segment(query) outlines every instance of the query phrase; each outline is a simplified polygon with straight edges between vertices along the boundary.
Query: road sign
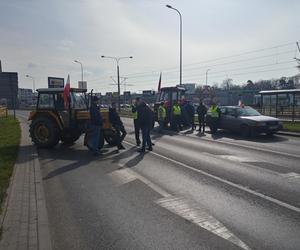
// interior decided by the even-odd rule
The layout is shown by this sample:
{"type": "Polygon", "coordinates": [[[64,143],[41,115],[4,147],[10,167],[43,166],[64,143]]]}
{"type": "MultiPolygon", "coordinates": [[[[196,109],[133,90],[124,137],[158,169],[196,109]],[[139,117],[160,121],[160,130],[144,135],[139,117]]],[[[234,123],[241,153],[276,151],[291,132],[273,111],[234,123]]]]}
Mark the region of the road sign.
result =
{"type": "Polygon", "coordinates": [[[64,78],[50,77],[48,77],[48,88],[64,88],[64,78]]]}

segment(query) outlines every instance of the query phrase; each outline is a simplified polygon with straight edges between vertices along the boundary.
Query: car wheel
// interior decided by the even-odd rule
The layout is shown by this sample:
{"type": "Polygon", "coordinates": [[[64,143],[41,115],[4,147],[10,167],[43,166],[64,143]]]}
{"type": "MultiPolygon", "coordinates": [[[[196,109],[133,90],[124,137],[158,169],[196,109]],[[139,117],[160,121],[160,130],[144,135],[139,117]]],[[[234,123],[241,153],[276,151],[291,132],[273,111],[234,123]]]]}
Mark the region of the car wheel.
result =
{"type": "Polygon", "coordinates": [[[250,131],[251,133],[249,126],[245,124],[242,124],[240,127],[240,134],[244,137],[249,137],[250,135],[250,131]]]}

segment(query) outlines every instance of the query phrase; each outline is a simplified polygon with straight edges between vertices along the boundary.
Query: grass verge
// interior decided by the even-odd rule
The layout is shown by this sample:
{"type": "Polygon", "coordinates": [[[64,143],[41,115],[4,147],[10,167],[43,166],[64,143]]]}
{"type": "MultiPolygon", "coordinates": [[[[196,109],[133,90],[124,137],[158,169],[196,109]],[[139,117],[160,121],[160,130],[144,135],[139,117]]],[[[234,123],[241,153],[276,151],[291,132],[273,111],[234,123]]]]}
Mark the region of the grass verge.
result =
{"type": "Polygon", "coordinates": [[[20,140],[21,132],[20,125],[18,120],[14,120],[10,115],[6,118],[0,118],[0,214],[1,212],[2,206],[6,196],[6,191],[8,187],[10,178],[12,174],[14,165],[17,157],[20,140]]]}
{"type": "Polygon", "coordinates": [[[300,122],[296,122],[284,121],[283,124],[283,130],[293,132],[299,132],[300,134],[300,122]]]}

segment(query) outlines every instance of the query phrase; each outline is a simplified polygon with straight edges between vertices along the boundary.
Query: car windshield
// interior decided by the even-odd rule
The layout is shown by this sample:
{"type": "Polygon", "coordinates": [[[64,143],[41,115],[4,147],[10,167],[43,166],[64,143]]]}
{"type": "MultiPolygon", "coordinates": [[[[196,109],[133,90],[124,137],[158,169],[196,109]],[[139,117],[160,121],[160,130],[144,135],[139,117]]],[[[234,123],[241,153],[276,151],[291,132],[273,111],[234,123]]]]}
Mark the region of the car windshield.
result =
{"type": "Polygon", "coordinates": [[[71,100],[72,106],[72,108],[77,109],[87,109],[87,107],[86,98],[84,93],[81,93],[71,92],[71,96],[72,102],[71,100]]]}
{"type": "Polygon", "coordinates": [[[257,111],[254,109],[250,107],[246,107],[242,108],[243,107],[237,109],[237,115],[240,116],[260,116],[261,114],[257,111]]]}

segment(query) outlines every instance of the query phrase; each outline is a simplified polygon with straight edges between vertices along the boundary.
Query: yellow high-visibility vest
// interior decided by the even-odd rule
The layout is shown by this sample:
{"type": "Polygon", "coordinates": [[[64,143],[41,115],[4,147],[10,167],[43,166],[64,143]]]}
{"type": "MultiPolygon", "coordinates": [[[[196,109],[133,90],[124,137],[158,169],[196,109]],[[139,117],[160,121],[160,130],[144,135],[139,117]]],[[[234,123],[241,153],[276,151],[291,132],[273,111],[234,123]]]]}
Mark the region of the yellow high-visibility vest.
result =
{"type": "Polygon", "coordinates": [[[173,105],[173,114],[176,115],[181,115],[181,109],[179,105],[173,105]]]}
{"type": "Polygon", "coordinates": [[[217,110],[219,108],[217,106],[213,107],[213,105],[210,109],[210,113],[212,118],[219,118],[219,114],[217,110]]]}
{"type": "Polygon", "coordinates": [[[159,105],[158,112],[158,120],[164,120],[166,117],[166,109],[161,105],[160,107],[159,105]]]}

